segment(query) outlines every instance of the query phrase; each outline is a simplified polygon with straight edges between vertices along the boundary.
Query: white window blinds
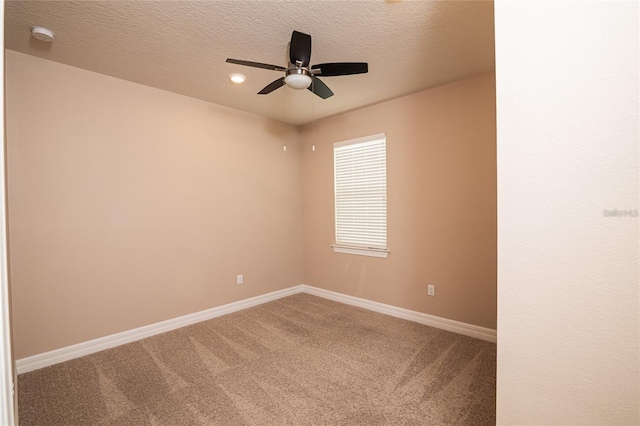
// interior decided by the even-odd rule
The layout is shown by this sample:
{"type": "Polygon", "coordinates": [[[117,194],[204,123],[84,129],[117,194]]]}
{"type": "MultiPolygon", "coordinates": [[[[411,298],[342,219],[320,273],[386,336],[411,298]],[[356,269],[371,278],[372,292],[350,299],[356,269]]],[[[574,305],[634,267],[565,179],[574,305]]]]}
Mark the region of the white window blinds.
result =
{"type": "Polygon", "coordinates": [[[342,142],[334,143],[334,157],[336,225],[336,246],[350,247],[364,249],[382,250],[386,252],[387,244],[387,211],[386,188],[386,138],[385,133],[342,142]]]}

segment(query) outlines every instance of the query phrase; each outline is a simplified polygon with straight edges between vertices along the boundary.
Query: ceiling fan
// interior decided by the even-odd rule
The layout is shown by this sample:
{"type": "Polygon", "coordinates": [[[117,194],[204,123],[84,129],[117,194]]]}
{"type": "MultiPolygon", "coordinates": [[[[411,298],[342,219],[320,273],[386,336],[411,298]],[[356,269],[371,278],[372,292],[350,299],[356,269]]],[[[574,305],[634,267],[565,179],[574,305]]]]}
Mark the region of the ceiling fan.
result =
{"type": "Polygon", "coordinates": [[[235,64],[285,72],[285,76],[274,81],[262,89],[258,94],[268,94],[281,87],[285,84],[294,89],[308,89],[325,100],[335,94],[317,76],[326,77],[368,73],[368,64],[364,62],[352,62],[326,63],[309,66],[311,51],[311,36],[297,31],[293,31],[289,48],[289,63],[288,67],[228,58],[226,62],[235,64]]]}

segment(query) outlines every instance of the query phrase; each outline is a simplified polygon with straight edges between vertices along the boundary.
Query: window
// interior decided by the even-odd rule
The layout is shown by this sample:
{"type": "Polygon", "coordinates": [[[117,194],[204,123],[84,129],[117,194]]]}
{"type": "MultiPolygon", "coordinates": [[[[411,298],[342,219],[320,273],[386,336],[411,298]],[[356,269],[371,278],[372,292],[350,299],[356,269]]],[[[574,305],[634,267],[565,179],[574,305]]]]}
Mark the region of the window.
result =
{"type": "Polygon", "coordinates": [[[386,137],[384,133],[371,136],[335,143],[334,148],[335,207],[336,233],[336,243],[333,247],[336,252],[387,258],[387,211],[386,188],[386,137]]]}

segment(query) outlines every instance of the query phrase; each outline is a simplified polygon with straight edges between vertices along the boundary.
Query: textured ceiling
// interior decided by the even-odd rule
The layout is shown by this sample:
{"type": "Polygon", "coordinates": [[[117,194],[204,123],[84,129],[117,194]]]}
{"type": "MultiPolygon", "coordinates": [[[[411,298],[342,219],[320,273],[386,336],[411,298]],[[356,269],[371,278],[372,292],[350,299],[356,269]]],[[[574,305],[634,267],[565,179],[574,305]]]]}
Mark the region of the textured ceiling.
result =
{"type": "Polygon", "coordinates": [[[493,3],[489,1],[347,1],[328,0],[308,1],[50,1],[5,1],[5,47],[13,50],[200,99],[294,124],[300,124],[474,75],[494,70],[494,42],[493,3]],[[268,95],[257,95],[258,91],[284,73],[224,63],[227,57],[287,66],[287,46],[293,29],[312,35],[311,63],[338,62],[369,62],[369,74],[322,78],[336,95],[324,101],[306,90],[298,91],[284,87],[268,95]],[[31,38],[30,29],[34,24],[54,30],[56,41],[50,44],[31,38]],[[233,85],[227,78],[233,71],[248,76],[243,85],[233,85]]]}

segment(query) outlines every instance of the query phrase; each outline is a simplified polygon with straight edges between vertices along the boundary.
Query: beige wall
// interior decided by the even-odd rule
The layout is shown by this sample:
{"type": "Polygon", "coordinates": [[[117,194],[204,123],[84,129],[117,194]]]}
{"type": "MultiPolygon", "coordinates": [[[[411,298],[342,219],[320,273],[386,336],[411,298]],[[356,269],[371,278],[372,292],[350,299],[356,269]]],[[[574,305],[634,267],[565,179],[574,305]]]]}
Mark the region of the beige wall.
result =
{"type": "Polygon", "coordinates": [[[302,200],[300,135],[295,128],[186,97],[13,52],[6,51],[6,94],[10,257],[15,355],[21,358],[302,283],[302,200]],[[237,273],[244,273],[244,285],[235,285],[237,273]]]}
{"type": "Polygon", "coordinates": [[[496,179],[495,74],[489,73],[323,120],[305,127],[303,134],[304,218],[304,284],[485,327],[496,328],[496,179]],[[385,259],[333,253],[331,246],[334,242],[333,143],[383,132],[387,134],[388,204],[388,246],[391,254],[385,259]],[[427,297],[427,284],[436,284],[436,297],[427,297]],[[311,150],[311,144],[316,144],[316,151],[311,150]]]}
{"type": "Polygon", "coordinates": [[[10,260],[16,355],[18,359],[303,283],[485,327],[495,328],[496,261],[495,87],[491,73],[323,120],[300,131],[294,127],[189,98],[6,50],[6,78],[10,260]],[[387,132],[389,205],[389,258],[385,260],[333,253],[333,142],[381,132],[387,132]],[[425,296],[428,282],[438,286],[435,299],[425,296]],[[237,273],[244,273],[245,285],[235,285],[237,273]]]}

